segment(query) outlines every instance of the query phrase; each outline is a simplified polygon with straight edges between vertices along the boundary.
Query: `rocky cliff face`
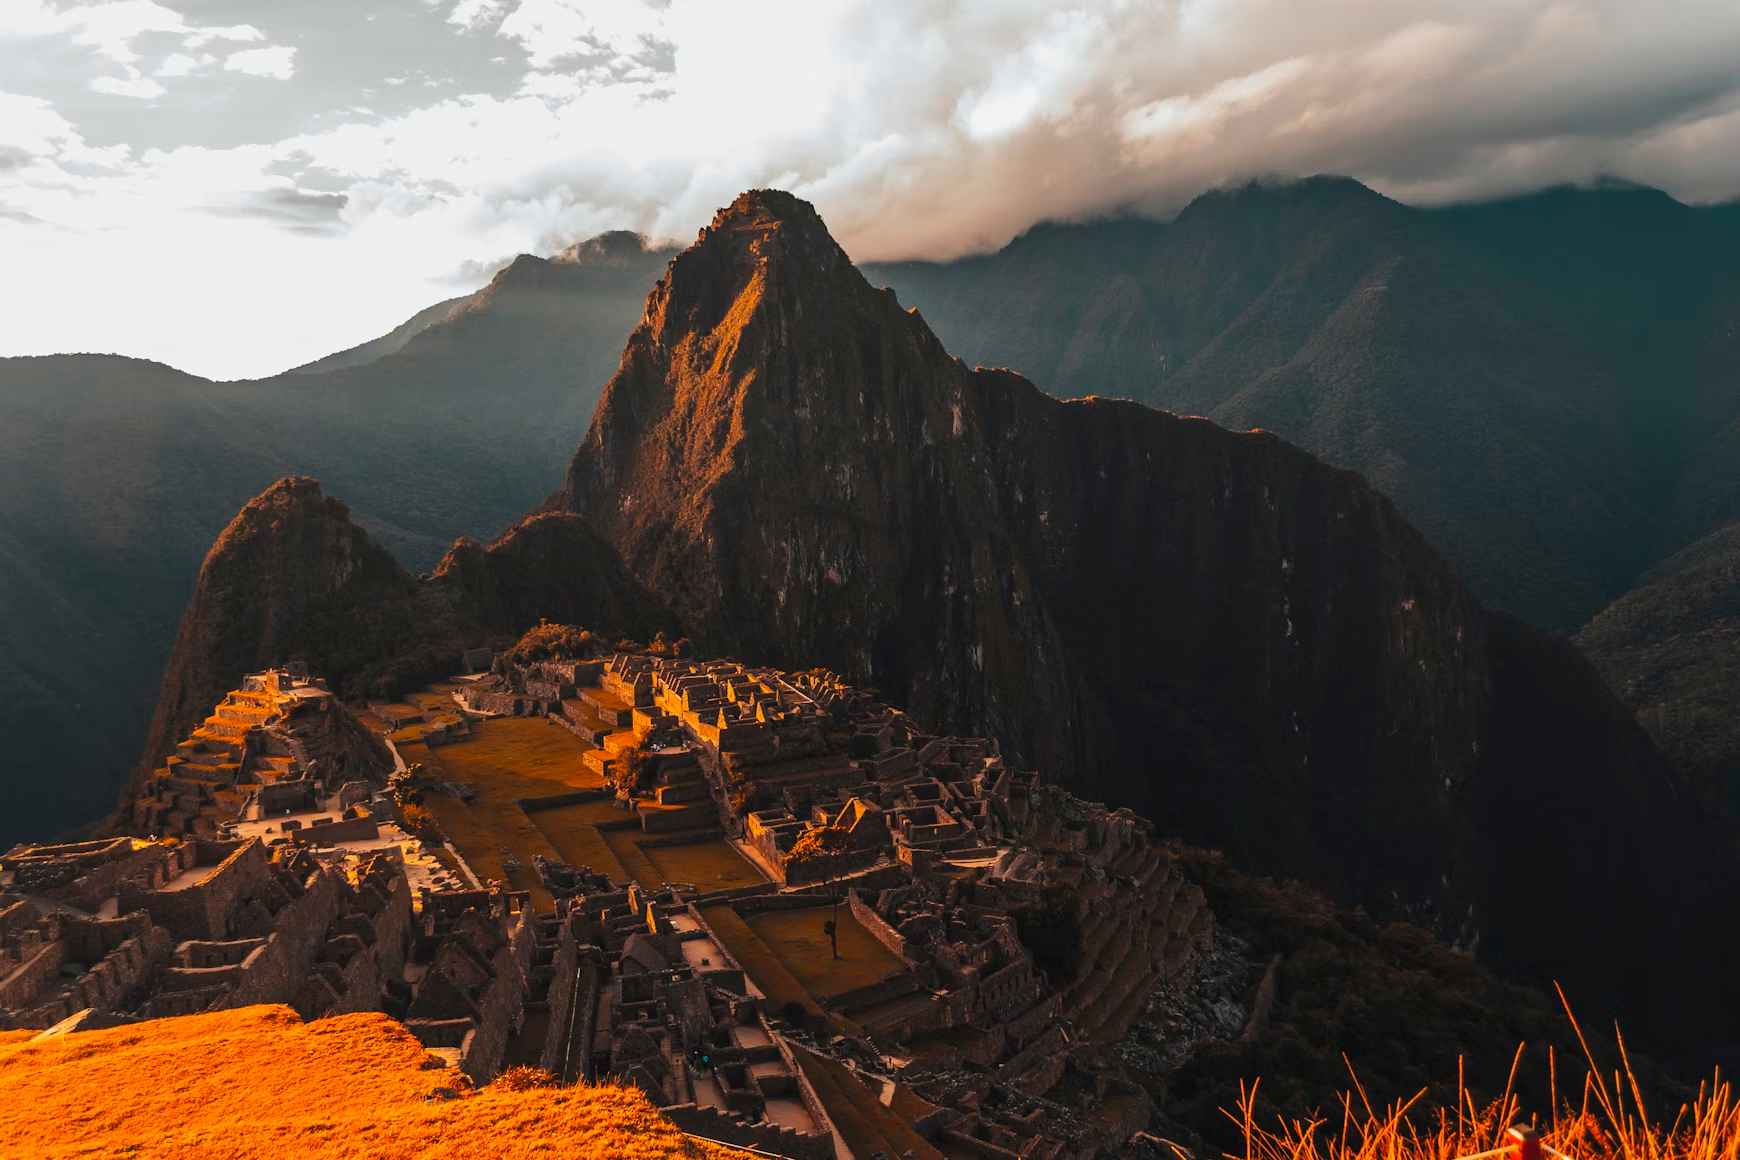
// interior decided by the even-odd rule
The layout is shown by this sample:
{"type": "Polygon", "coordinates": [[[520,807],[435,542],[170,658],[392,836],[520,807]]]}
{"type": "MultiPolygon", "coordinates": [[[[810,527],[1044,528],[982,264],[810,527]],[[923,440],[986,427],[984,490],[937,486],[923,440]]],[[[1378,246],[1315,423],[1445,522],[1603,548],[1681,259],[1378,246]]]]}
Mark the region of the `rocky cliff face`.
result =
{"type": "MultiPolygon", "coordinates": [[[[835,666],[939,727],[992,735],[1078,792],[1127,804],[1247,865],[1309,879],[1348,899],[1429,918],[1528,973],[1589,982],[1585,1000],[1602,1008],[1661,984],[1665,967],[1644,962],[1653,938],[1677,961],[1713,929],[1673,896],[1686,875],[1731,879],[1727,854],[1688,854],[1676,845],[1688,816],[1655,752],[1574,653],[1484,613],[1424,540],[1371,487],[1275,438],[1103,400],[1054,401],[1010,371],[972,369],[950,357],[920,317],[862,279],[805,202],[762,190],[725,209],[658,284],[552,507],[583,515],[700,640],[752,660],[835,666]],[[1629,925],[1639,948],[1616,950],[1585,918],[1597,904],[1629,925]],[[1563,859],[1553,851],[1575,844],[1599,852],[1563,859]]],[[[1655,1003],[1656,1028],[1686,1014],[1655,1003]]]]}
{"type": "Polygon", "coordinates": [[[459,623],[486,632],[514,635],[543,618],[559,623],[586,624],[647,639],[655,631],[675,629],[675,620],[658,599],[635,581],[623,567],[613,549],[584,521],[568,513],[547,512],[531,515],[488,546],[467,538],[457,541],[438,566],[428,586],[459,623]]]}
{"type": "Polygon", "coordinates": [[[1606,184],[1439,209],[1409,208],[1345,178],[1322,177],[1206,192],[1168,223],[1133,220],[1038,226],[997,253],[945,263],[908,262],[867,267],[868,276],[919,307],[950,350],[969,359],[1016,367],[1055,394],[1115,394],[1240,428],[1258,423],[1333,463],[1359,471],[1427,535],[1484,603],[1556,630],[1572,630],[1631,585],[1651,562],[1740,514],[1740,426],[1733,384],[1740,357],[1735,266],[1740,220],[1733,207],[1684,206],[1660,191],[1606,184]]]}

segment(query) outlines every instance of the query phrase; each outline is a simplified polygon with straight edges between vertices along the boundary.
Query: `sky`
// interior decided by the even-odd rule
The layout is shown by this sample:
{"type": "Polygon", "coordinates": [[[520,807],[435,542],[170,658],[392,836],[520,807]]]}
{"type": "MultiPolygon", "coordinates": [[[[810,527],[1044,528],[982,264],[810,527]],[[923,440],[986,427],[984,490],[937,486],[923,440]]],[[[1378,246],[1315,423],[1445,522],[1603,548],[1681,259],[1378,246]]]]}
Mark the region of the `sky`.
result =
{"type": "Polygon", "coordinates": [[[855,260],[951,256],[995,248],[1038,221],[1136,212],[1166,217],[1205,189],[1255,178],[1347,173],[1400,200],[1430,205],[1613,176],[1657,186],[1690,203],[1740,195],[1740,2],[1323,0],[874,0],[743,3],[684,0],[0,0],[0,355],[99,350],[151,358],[216,379],[267,375],[378,335],[430,303],[476,287],[502,262],[621,227],[684,243],[743,188],[779,185],[813,201],[855,260]]]}

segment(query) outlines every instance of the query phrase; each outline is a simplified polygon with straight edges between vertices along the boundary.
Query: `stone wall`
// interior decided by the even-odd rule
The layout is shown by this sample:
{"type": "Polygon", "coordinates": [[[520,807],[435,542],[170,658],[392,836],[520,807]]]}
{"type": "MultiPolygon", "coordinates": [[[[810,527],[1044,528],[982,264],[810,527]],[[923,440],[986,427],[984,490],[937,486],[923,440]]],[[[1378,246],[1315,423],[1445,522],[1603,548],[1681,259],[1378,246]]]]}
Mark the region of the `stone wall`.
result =
{"type": "Polygon", "coordinates": [[[538,1065],[553,1074],[559,1074],[571,1030],[569,1023],[570,1008],[576,997],[577,981],[576,977],[580,964],[580,953],[572,921],[565,919],[558,926],[557,948],[551,963],[551,980],[545,998],[549,1011],[549,1027],[538,1065]]]}
{"type": "Polygon", "coordinates": [[[62,900],[81,909],[96,911],[107,898],[117,896],[124,886],[130,884],[149,883],[154,877],[160,880],[171,857],[170,848],[151,845],[122,858],[95,868],[57,895],[62,900]]]}
{"type": "Polygon", "coordinates": [[[685,1103],[663,1107],[660,1111],[682,1131],[703,1138],[797,1160],[833,1160],[835,1151],[832,1133],[807,1133],[766,1123],[747,1124],[714,1108],[685,1103]]]}
{"type": "MultiPolygon", "coordinates": [[[[144,914],[137,913],[113,920],[61,919],[61,937],[44,947],[54,951],[38,961],[54,963],[54,974],[36,978],[36,992],[22,1000],[32,1006],[0,1016],[0,1025],[46,1028],[87,1007],[110,1013],[125,1004],[155,976],[171,954],[168,933],[150,923],[144,914]],[[94,964],[69,985],[56,987],[59,967],[71,955],[71,961],[94,964]]],[[[0,1007],[17,1006],[10,991],[0,994],[0,1007]]]]}
{"type": "Polygon", "coordinates": [[[65,961],[65,946],[60,940],[44,941],[37,939],[27,939],[17,948],[18,962],[4,979],[0,979],[0,1006],[8,1009],[35,1006],[65,961]]]}
{"type": "Polygon", "coordinates": [[[314,825],[289,833],[290,840],[297,845],[334,845],[342,842],[369,841],[379,837],[379,823],[373,817],[361,817],[314,825]]]}
{"type": "MultiPolygon", "coordinates": [[[[325,943],[327,930],[339,912],[345,883],[336,872],[326,871],[312,876],[303,894],[290,902],[275,917],[273,930],[264,943],[244,960],[236,985],[215,1007],[225,1009],[263,1003],[295,1003],[297,994],[325,943]]],[[[305,1018],[317,1015],[319,1011],[298,1010],[305,1018]]]]}
{"type": "Polygon", "coordinates": [[[522,1019],[530,969],[535,947],[535,934],[528,911],[517,916],[507,942],[495,955],[491,962],[492,978],[477,1004],[480,1014],[475,1035],[469,1038],[460,1067],[477,1083],[486,1083],[500,1071],[508,1042],[517,1029],[522,1019]]]}
{"type": "Polygon", "coordinates": [[[1029,960],[1024,958],[1009,963],[981,978],[978,984],[979,1000],[987,1017],[998,1022],[1003,1022],[1030,1008],[1041,992],[1042,985],[1029,960]]]}
{"type": "Polygon", "coordinates": [[[196,856],[193,866],[210,865],[210,860],[222,858],[213,872],[201,883],[178,890],[145,890],[131,885],[120,893],[119,910],[141,909],[178,938],[222,940],[229,936],[228,921],[239,901],[260,891],[272,874],[265,846],[256,838],[240,844],[197,841],[190,844],[196,856]]]}
{"type": "Polygon", "coordinates": [[[871,906],[863,900],[856,889],[850,889],[846,898],[852,915],[867,932],[892,953],[907,963],[913,962],[907,950],[906,940],[871,906]]]}
{"type": "Polygon", "coordinates": [[[868,868],[876,863],[883,855],[883,850],[868,849],[845,852],[831,857],[815,859],[799,863],[781,862],[788,885],[804,885],[822,882],[868,868]]]}

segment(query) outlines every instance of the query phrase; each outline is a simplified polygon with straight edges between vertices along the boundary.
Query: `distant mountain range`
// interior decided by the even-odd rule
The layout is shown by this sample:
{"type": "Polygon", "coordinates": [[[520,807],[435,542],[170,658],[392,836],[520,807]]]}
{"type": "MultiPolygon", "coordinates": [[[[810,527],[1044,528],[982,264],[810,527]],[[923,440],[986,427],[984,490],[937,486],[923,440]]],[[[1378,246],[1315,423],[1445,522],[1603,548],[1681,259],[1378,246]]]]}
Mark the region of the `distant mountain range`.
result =
{"type": "MultiPolygon", "coordinates": [[[[1208,193],[1169,223],[1134,220],[1037,227],[995,254],[953,262],[866,265],[865,274],[919,310],[949,350],[971,362],[1013,367],[1056,395],[1119,395],[1236,427],[1261,426],[1369,479],[1447,556],[1483,602],[1553,630],[1574,631],[1641,581],[1662,561],[1740,515],[1740,208],[1688,208],[1655,191],[1607,185],[1442,210],[1409,209],[1348,180],[1324,178],[1208,193]]],[[[108,803],[127,766],[201,553],[237,506],[279,475],[309,471],[352,504],[356,522],[413,569],[429,568],[455,535],[492,536],[556,481],[670,252],[615,233],[544,260],[522,255],[477,294],[433,306],[381,338],[261,383],[213,384],[138,360],[87,356],[0,360],[1,633],[0,728],[57,778],[15,788],[30,826],[75,824],[108,803]]],[[[1718,633],[1676,637],[1673,681],[1629,677],[1592,628],[1582,639],[1670,754],[1698,761],[1704,783],[1740,785],[1740,741],[1708,723],[1712,707],[1735,702],[1718,633]]]]}
{"type": "Polygon", "coordinates": [[[867,273],[919,307],[945,343],[967,361],[1016,367],[1055,395],[1110,394],[1212,419],[1229,427],[1263,426],[1371,479],[1444,549],[1483,600],[1549,629],[1574,630],[1629,587],[1650,564],[1740,513],[1740,207],[1691,208],[1653,190],[1607,186],[1441,210],[1410,209],[1347,179],[1320,178],[1283,185],[1256,185],[1202,196],[1170,223],[1130,221],[1036,228],[994,255],[951,263],[869,266],[867,273]]]}

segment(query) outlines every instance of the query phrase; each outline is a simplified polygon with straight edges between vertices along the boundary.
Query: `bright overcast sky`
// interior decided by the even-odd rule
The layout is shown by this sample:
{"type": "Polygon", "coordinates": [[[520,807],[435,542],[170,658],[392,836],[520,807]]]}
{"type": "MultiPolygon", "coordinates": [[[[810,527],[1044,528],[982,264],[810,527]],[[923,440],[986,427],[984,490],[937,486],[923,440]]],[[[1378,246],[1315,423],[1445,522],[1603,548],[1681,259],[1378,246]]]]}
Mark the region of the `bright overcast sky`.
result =
{"type": "Polygon", "coordinates": [[[91,349],[149,357],[216,378],[266,374],[376,335],[432,301],[474,287],[494,264],[518,251],[544,252],[611,227],[684,240],[743,187],[778,184],[814,201],[854,257],[945,256],[999,245],[1040,218],[1093,216],[1132,206],[1163,215],[1205,187],[1255,176],[1347,172],[1402,200],[1445,201],[1609,174],[1658,185],[1691,202],[1740,194],[1740,3],[1572,0],[1560,3],[1273,0],[747,2],[672,0],[0,0],[0,355],[91,349]]]}

